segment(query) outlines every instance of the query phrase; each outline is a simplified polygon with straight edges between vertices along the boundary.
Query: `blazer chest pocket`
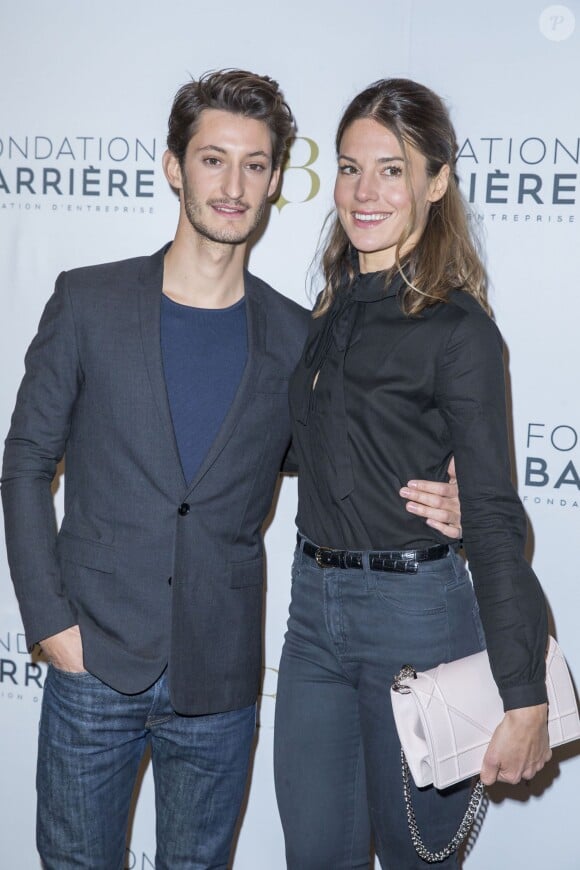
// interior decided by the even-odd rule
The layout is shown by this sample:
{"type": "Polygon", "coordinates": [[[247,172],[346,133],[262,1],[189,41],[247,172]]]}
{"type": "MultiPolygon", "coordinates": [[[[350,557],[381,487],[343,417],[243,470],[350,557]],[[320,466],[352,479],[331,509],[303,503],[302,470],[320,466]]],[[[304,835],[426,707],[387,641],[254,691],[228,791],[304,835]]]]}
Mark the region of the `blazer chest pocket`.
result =
{"type": "Polygon", "coordinates": [[[240,588],[261,585],[263,581],[263,558],[261,557],[248,561],[230,563],[230,588],[240,588]]]}
{"type": "Polygon", "coordinates": [[[113,573],[115,569],[115,551],[113,547],[94,541],[77,537],[67,532],[61,532],[58,539],[57,547],[59,555],[62,560],[105,573],[113,573]]]}

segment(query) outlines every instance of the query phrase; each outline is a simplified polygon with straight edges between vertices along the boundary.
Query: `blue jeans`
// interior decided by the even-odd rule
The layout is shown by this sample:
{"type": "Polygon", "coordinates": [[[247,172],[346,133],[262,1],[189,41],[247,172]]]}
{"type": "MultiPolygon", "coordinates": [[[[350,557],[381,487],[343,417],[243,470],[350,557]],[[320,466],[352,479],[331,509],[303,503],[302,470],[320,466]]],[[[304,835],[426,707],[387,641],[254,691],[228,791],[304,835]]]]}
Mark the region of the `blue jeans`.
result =
{"type": "MultiPolygon", "coordinates": [[[[409,870],[428,866],[416,855],[409,833],[403,797],[399,743],[392,714],[390,691],[393,676],[406,662],[421,670],[483,649],[484,639],[472,585],[460,557],[452,551],[444,559],[420,564],[417,575],[371,571],[367,564],[364,570],[321,568],[298,548],[294,559],[291,609],[279,673],[275,728],[275,783],[286,844],[288,870],[348,870],[368,868],[371,832],[382,869],[409,870]]],[[[452,837],[466,809],[471,782],[445,790],[412,788],[419,829],[428,848],[439,849],[452,837]]],[[[455,856],[437,866],[457,867],[455,856]]]]}
{"type": "Polygon", "coordinates": [[[88,673],[70,674],[50,666],[45,684],[40,725],[37,777],[37,845],[46,870],[85,868],[92,870],[121,870],[124,863],[128,819],[135,780],[146,745],[150,744],[155,790],[157,847],[156,866],[159,870],[226,868],[235,826],[243,799],[255,726],[255,706],[231,712],[202,716],[179,716],[171,707],[165,673],[150,689],[135,695],[122,695],[88,673]]]}

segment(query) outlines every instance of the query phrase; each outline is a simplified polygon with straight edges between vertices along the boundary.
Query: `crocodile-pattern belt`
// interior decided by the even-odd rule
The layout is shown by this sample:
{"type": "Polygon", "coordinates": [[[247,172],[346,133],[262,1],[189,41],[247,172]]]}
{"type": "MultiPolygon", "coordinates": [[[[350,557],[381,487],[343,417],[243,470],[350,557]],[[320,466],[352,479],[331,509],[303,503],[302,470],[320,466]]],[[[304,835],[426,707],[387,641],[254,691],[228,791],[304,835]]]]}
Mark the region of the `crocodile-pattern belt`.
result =
{"type": "MultiPolygon", "coordinates": [[[[449,546],[441,544],[418,550],[396,550],[368,552],[370,570],[400,573],[417,573],[419,563],[429,561],[443,559],[449,552],[449,546]]],[[[323,568],[328,567],[349,569],[364,569],[363,551],[339,550],[316,546],[298,534],[297,540],[304,554],[314,559],[319,567],[323,568]]]]}

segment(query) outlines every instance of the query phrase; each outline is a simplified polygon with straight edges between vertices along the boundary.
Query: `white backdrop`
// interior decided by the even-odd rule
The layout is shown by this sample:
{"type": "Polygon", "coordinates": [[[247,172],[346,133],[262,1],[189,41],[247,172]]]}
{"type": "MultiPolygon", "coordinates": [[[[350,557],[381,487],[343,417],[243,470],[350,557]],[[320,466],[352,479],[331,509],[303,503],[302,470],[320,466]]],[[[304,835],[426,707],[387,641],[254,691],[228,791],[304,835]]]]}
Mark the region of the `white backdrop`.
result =
{"type": "MultiPolygon", "coordinates": [[[[0,404],[0,431],[5,434],[23,368],[23,356],[59,270],[153,252],[173,236],[178,204],[164,182],[160,166],[166,121],[174,92],[192,74],[223,67],[242,66],[278,78],[298,118],[300,138],[293,149],[281,200],[271,211],[267,231],[251,253],[251,269],[290,296],[307,305],[305,277],[323,219],[330,207],[334,171],[333,134],[342,107],[367,83],[384,76],[407,76],[429,85],[448,100],[461,142],[460,172],[486,244],[494,309],[509,348],[514,448],[519,489],[531,521],[530,553],[547,595],[555,629],[576,677],[580,678],[578,565],[571,557],[580,527],[580,417],[577,367],[580,271],[578,162],[579,158],[580,2],[554,6],[534,0],[489,0],[484,4],[422,0],[368,0],[363,5],[340,0],[185,2],[163,4],[149,0],[103,0],[96,5],[74,0],[7,2],[0,3],[0,307],[2,322],[0,404]]],[[[34,788],[35,742],[44,670],[27,655],[3,548],[0,549],[0,867],[29,870],[39,866],[34,845],[34,788]]],[[[568,749],[528,788],[493,791],[485,825],[465,865],[472,870],[519,867],[579,870],[576,824],[580,760],[568,749]]],[[[271,757],[276,671],[287,607],[296,492],[293,481],[284,482],[267,538],[268,572],[265,675],[259,734],[250,792],[234,862],[234,870],[280,870],[285,866],[272,782],[271,757]]],[[[154,867],[152,781],[146,772],[137,804],[126,868],[154,867]]]]}

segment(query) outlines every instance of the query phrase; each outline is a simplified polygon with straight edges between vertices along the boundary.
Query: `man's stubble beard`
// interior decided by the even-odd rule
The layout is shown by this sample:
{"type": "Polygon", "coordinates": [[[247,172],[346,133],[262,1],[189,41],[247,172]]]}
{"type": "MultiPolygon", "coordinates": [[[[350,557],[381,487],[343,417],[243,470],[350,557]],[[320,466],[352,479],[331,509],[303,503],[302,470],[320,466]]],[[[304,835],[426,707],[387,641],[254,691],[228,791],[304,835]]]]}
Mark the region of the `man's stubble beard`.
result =
{"type": "MultiPolygon", "coordinates": [[[[207,225],[202,218],[203,205],[192,196],[185,180],[183,188],[184,209],[191,226],[198,234],[210,241],[223,244],[242,244],[246,242],[258,226],[263,216],[267,202],[266,195],[255,212],[251,227],[238,229],[234,226],[226,226],[220,231],[207,225]]],[[[224,205],[232,206],[241,205],[240,201],[230,201],[223,199],[211,201],[205,204],[210,208],[212,204],[220,203],[224,205]]]]}

